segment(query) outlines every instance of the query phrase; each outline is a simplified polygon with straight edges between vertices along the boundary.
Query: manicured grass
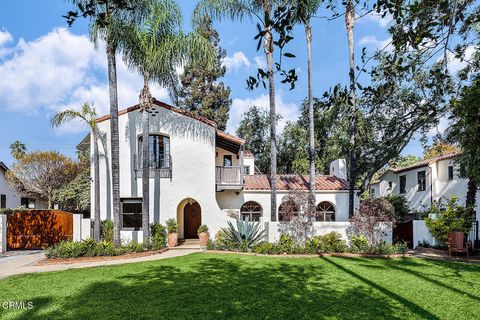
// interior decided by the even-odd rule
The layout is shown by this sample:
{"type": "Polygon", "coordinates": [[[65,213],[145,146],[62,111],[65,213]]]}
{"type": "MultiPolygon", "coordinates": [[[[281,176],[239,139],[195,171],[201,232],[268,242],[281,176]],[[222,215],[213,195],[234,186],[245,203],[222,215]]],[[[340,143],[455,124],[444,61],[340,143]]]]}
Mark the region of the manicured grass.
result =
{"type": "Polygon", "coordinates": [[[480,266],[471,264],[431,261],[409,258],[400,259],[323,257],[319,258],[288,258],[262,257],[227,254],[195,254],[190,256],[149,262],[91,269],[81,269],[50,273],[26,275],[0,280],[0,301],[33,301],[34,308],[30,310],[1,310],[0,319],[222,319],[434,319],[478,319],[480,315],[480,266]]]}

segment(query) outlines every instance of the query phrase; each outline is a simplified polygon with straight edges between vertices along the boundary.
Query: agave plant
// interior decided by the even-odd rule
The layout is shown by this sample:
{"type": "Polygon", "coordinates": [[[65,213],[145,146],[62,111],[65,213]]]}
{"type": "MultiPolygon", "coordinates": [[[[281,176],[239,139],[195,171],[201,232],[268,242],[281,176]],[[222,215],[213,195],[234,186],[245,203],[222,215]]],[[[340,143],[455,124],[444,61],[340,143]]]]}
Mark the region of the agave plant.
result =
{"type": "Polygon", "coordinates": [[[245,221],[241,220],[236,220],[236,229],[230,221],[228,221],[228,228],[226,234],[228,240],[235,244],[235,246],[243,251],[247,251],[257,244],[262,241],[265,234],[265,230],[260,230],[261,226],[259,222],[258,223],[245,221]]]}

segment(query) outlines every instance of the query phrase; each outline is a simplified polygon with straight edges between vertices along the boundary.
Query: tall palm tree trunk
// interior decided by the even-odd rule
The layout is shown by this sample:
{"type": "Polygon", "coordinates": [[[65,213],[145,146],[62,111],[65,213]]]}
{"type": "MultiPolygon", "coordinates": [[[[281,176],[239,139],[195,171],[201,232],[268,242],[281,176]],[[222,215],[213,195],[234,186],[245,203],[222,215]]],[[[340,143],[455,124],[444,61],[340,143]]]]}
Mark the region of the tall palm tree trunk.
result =
{"type": "Polygon", "coordinates": [[[92,129],[94,144],[93,142],[94,156],[93,154],[94,160],[94,208],[94,241],[100,241],[101,228],[100,225],[100,174],[99,161],[98,138],[98,132],[96,127],[92,129]]]}
{"type": "Polygon", "coordinates": [[[142,195],[143,199],[142,204],[142,219],[143,239],[143,243],[148,243],[150,238],[149,231],[149,197],[150,193],[149,182],[150,178],[149,153],[149,113],[148,111],[151,105],[152,97],[148,85],[148,76],[144,75],[144,86],[140,94],[140,105],[142,112],[142,195]]]}
{"type": "Polygon", "coordinates": [[[111,40],[107,38],[107,44],[106,49],[108,65],[109,96],[110,98],[110,111],[111,155],[112,192],[113,215],[114,225],[113,241],[116,248],[121,245],[120,232],[121,227],[120,222],[120,179],[119,156],[119,145],[118,122],[118,105],[117,84],[116,63],[115,52],[116,54],[116,49],[111,40]]]}
{"type": "Polygon", "coordinates": [[[349,216],[352,217],[354,213],[354,192],[356,175],[355,168],[355,141],[356,107],[355,84],[355,78],[354,45],[354,36],[353,32],[355,15],[355,8],[352,0],[349,0],[346,7],[345,22],[348,36],[349,58],[349,76],[350,80],[349,103],[351,107],[349,126],[349,140],[350,144],[349,161],[349,216]]]}
{"type": "Polygon", "coordinates": [[[271,185],[271,221],[277,221],[276,190],[276,182],[277,160],[276,128],[276,115],[275,92],[273,58],[273,40],[271,30],[270,28],[267,28],[267,33],[265,37],[264,47],[267,60],[268,69],[269,91],[270,113],[270,133],[271,155],[271,171],[270,175],[271,185]]]}
{"type": "Polygon", "coordinates": [[[312,32],[310,23],[310,19],[307,19],[305,23],[305,30],[307,46],[308,66],[308,104],[309,126],[309,159],[310,188],[311,198],[310,205],[315,205],[315,190],[316,186],[315,167],[315,153],[314,130],[314,114],[313,105],[312,82],[312,49],[311,51],[312,32]]]}

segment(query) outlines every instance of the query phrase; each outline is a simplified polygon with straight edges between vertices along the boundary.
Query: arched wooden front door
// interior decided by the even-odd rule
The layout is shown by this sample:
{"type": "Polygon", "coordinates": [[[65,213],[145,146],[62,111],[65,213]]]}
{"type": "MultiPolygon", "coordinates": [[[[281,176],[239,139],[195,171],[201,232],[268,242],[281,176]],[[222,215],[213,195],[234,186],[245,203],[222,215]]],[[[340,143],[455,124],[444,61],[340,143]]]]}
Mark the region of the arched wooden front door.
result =
{"type": "Polygon", "coordinates": [[[201,224],[201,210],[200,206],[197,201],[191,204],[189,203],[185,204],[184,213],[184,238],[187,239],[198,238],[197,231],[201,224]]]}

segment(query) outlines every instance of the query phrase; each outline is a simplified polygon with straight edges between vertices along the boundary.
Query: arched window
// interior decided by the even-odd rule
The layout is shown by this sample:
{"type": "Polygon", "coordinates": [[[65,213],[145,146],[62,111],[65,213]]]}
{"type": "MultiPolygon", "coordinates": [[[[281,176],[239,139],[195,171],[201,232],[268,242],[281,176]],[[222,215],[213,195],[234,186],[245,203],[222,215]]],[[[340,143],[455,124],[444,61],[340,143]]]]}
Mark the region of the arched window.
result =
{"type": "Polygon", "coordinates": [[[290,200],[283,202],[280,206],[278,210],[279,214],[279,221],[290,221],[293,216],[297,216],[299,211],[299,207],[298,206],[294,201],[290,200]]]}
{"type": "Polygon", "coordinates": [[[316,208],[316,221],[335,221],[335,208],[333,204],[329,202],[325,201],[323,201],[318,204],[316,208]]]}
{"type": "MultiPolygon", "coordinates": [[[[150,134],[149,137],[149,167],[155,169],[161,169],[170,168],[170,140],[168,136],[161,135],[155,134],[150,134]]],[[[143,165],[142,158],[142,136],[140,136],[138,140],[138,156],[139,166],[143,165]]]]}
{"type": "Polygon", "coordinates": [[[241,214],[241,219],[245,221],[260,221],[260,219],[262,215],[262,209],[261,205],[256,202],[252,201],[248,201],[242,205],[240,212],[241,214]]]}

